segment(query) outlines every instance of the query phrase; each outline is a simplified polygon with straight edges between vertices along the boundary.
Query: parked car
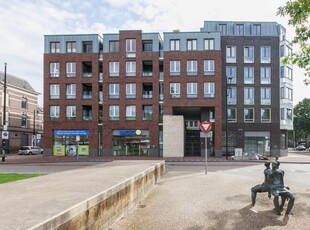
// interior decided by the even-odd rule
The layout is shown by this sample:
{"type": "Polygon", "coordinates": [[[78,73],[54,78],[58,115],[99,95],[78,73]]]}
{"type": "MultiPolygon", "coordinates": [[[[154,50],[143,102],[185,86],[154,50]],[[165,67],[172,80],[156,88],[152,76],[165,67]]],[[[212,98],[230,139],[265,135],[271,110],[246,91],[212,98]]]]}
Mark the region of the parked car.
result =
{"type": "Polygon", "coordinates": [[[294,149],[296,150],[303,151],[301,150],[306,150],[306,147],[303,145],[299,145],[294,149]]]}
{"type": "Polygon", "coordinates": [[[41,147],[37,146],[22,146],[20,150],[18,152],[19,155],[26,155],[39,154],[43,154],[43,149],[41,147]]]}

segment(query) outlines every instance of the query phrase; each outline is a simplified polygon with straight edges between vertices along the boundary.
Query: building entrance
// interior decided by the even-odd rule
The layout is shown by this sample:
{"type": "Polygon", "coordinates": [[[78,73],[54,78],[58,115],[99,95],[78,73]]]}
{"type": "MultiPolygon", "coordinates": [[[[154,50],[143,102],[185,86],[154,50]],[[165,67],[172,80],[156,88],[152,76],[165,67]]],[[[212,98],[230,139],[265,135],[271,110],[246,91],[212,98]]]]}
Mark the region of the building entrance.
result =
{"type": "Polygon", "coordinates": [[[200,145],[200,131],[198,130],[186,130],[185,133],[185,156],[201,156],[200,145]]]}

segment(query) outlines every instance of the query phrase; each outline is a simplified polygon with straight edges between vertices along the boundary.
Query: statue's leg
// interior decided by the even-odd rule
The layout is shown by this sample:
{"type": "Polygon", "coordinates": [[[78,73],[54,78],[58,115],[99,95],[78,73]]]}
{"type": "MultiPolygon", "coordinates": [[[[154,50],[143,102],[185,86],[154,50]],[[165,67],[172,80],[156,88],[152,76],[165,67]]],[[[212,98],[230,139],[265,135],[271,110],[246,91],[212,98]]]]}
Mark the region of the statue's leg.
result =
{"type": "Polygon", "coordinates": [[[290,212],[294,205],[295,198],[293,194],[291,193],[290,193],[286,196],[290,199],[289,200],[286,212],[285,214],[288,215],[290,212]]]}
{"type": "Polygon", "coordinates": [[[282,210],[284,206],[285,202],[287,198],[288,197],[284,194],[282,194],[281,197],[281,202],[280,209],[282,210]]]}
{"type": "Polygon", "coordinates": [[[256,200],[257,192],[261,192],[262,188],[262,185],[260,184],[258,185],[257,185],[251,188],[251,194],[252,206],[254,206],[256,202],[256,200]]]}
{"type": "Polygon", "coordinates": [[[280,211],[279,202],[279,198],[278,200],[279,196],[277,195],[274,196],[274,201],[275,211],[277,215],[281,215],[280,211]]]}

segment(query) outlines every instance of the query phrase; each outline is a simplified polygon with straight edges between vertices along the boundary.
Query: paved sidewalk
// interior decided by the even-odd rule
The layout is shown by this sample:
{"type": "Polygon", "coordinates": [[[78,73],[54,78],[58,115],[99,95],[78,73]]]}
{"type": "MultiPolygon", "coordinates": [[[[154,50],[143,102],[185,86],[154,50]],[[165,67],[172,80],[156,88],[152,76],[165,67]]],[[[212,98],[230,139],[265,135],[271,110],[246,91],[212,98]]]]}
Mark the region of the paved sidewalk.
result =
{"type": "Polygon", "coordinates": [[[53,218],[66,211],[72,209],[80,204],[87,202],[87,204],[91,205],[90,199],[97,196],[105,191],[118,185],[129,179],[134,177],[159,163],[161,161],[114,161],[116,162],[104,163],[80,169],[66,171],[9,183],[0,184],[0,230],[22,230],[27,229],[53,218]]]}
{"type": "Polygon", "coordinates": [[[256,205],[252,208],[250,188],[261,183],[263,178],[257,178],[219,173],[188,172],[173,171],[169,171],[156,187],[150,191],[140,205],[131,211],[122,219],[111,228],[111,230],[156,230],[160,229],[169,230],[252,230],[273,229],[290,230],[294,229],[303,230],[308,230],[310,221],[310,188],[303,188],[289,183],[289,185],[296,198],[294,207],[289,215],[284,215],[287,205],[284,206],[284,210],[280,216],[276,215],[273,210],[273,199],[268,199],[266,192],[257,195],[256,205]]]}

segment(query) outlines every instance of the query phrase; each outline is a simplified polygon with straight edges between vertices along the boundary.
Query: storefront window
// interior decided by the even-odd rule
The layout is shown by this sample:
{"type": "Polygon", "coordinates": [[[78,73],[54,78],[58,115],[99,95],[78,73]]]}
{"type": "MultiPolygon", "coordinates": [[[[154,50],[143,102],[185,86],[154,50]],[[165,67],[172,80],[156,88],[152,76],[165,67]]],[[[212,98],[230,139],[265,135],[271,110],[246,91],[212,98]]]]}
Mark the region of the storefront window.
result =
{"type": "Polygon", "coordinates": [[[88,156],[89,154],[89,134],[88,130],[54,130],[53,133],[54,140],[53,147],[53,156],[74,156],[79,155],[88,156]]]}

